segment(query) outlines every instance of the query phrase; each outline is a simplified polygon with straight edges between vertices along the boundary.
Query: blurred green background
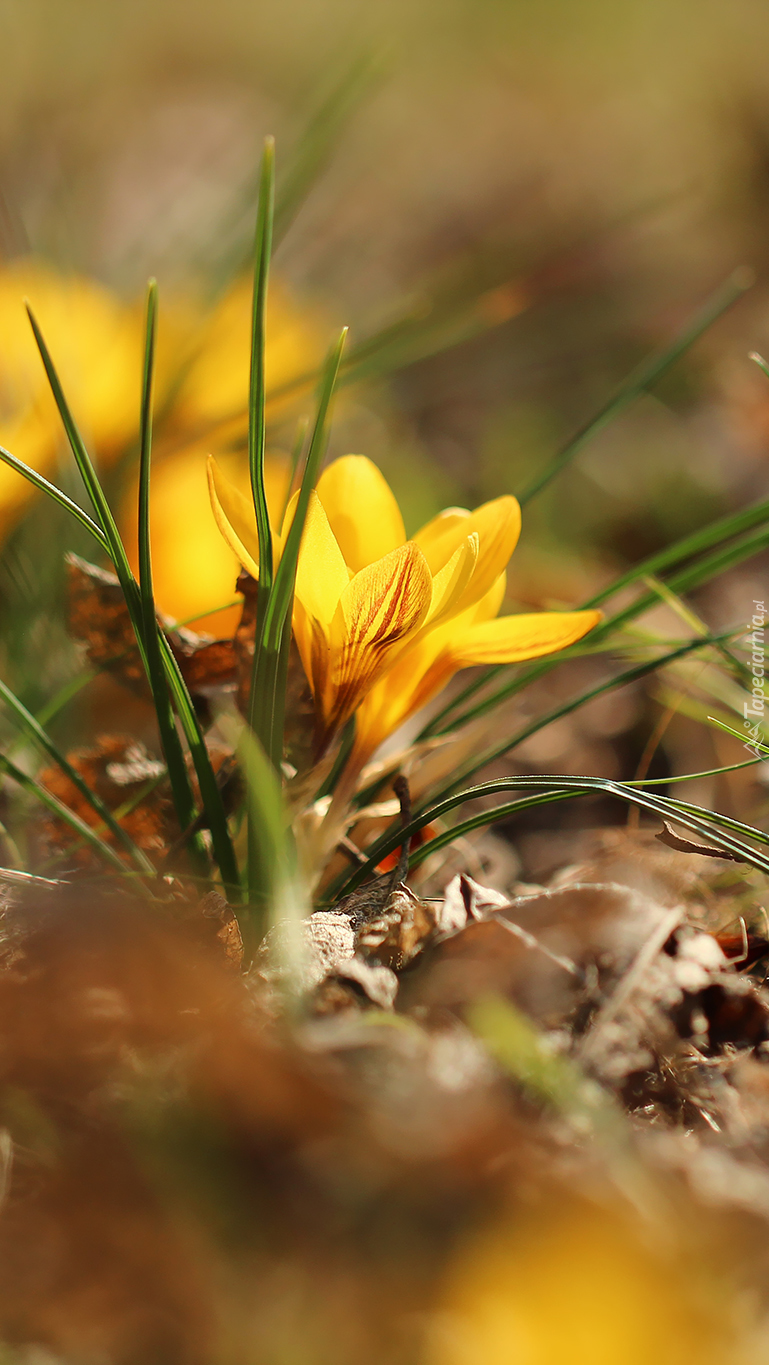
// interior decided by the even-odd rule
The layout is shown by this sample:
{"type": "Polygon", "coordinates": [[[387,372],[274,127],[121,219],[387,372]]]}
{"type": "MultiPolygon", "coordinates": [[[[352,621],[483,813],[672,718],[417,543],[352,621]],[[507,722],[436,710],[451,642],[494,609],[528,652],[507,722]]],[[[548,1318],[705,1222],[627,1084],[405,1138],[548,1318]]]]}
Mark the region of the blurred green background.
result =
{"type": "MultiPolygon", "coordinates": [[[[360,340],[410,306],[469,297],[506,283],[525,284],[524,310],[472,342],[406,368],[386,388],[353,403],[336,429],[339,448],[360,447],[382,461],[417,518],[453,497],[478,499],[518,484],[593,409],[640,355],[672,332],[719,280],[744,261],[764,272],[769,211],[769,13],[756,4],[590,3],[317,4],[175,3],[13,0],[1,7],[6,69],[0,94],[2,241],[6,255],[32,250],[133,294],[152,271],[166,289],[195,278],[215,285],[243,250],[254,167],[264,132],[274,132],[285,169],[325,99],[356,65],[365,68],[304,204],[279,251],[275,266],[304,299],[320,302],[360,340]]],[[[537,535],[615,555],[641,552],[728,498],[741,498],[765,478],[765,383],[747,364],[745,350],[769,344],[765,290],[761,284],[664,385],[609,432],[537,509],[537,535]]]]}

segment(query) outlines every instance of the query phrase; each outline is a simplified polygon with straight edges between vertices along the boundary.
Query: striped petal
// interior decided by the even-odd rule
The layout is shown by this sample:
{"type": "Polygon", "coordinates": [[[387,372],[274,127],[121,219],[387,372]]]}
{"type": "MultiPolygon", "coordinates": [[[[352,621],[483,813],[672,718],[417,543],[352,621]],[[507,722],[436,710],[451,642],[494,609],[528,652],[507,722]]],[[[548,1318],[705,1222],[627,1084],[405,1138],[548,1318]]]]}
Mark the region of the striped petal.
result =
{"type": "Polygon", "coordinates": [[[365,694],[393,661],[395,652],[401,644],[418,631],[429,610],[432,596],[432,578],[423,554],[413,542],[408,542],[356,574],[341,595],[331,629],[330,642],[333,662],[333,697],[329,698],[329,723],[335,728],[343,724],[365,694]]]}
{"type": "Polygon", "coordinates": [[[450,653],[451,625],[445,625],[427,634],[407,650],[404,654],[370,690],[361,702],[356,714],[355,759],[360,764],[365,763],[380,745],[411,716],[441,691],[457,670],[450,653]]]}

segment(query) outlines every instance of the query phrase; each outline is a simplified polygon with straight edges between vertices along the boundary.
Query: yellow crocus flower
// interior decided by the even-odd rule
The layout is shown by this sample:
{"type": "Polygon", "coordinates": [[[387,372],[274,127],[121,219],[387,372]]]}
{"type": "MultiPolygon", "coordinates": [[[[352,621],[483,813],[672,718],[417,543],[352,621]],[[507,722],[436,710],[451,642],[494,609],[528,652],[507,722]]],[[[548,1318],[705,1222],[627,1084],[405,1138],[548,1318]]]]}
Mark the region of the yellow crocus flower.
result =
{"type": "MultiPolygon", "coordinates": [[[[400,510],[382,474],[368,458],[351,454],[333,462],[322,475],[311,499],[298,562],[293,629],[316,705],[319,755],[352,714],[357,711],[356,759],[360,764],[406,719],[432,698],[460,668],[476,664],[516,662],[554,652],[581,639],[602,617],[599,611],[555,612],[497,618],[505,587],[504,571],[520,534],[520,508],[515,498],[505,495],[474,510],[448,508],[407,541],[400,510]]],[[[213,460],[209,460],[209,485],[214,514],[224,538],[248,572],[258,576],[258,540],[252,503],[224,475],[213,460]]],[[[292,502],[274,543],[279,557],[293,510],[292,502]]]]}
{"type": "MultiPolygon", "coordinates": [[[[62,427],[24,307],[24,296],[29,298],[49,346],[73,412],[93,452],[102,459],[109,459],[122,449],[136,430],[142,354],[141,311],[128,307],[97,282],[74,274],[65,276],[34,257],[24,257],[0,269],[0,443],[39,471],[49,474],[58,451],[65,444],[62,427]]],[[[0,532],[6,528],[33,494],[31,487],[6,465],[0,465],[0,532]]]]}

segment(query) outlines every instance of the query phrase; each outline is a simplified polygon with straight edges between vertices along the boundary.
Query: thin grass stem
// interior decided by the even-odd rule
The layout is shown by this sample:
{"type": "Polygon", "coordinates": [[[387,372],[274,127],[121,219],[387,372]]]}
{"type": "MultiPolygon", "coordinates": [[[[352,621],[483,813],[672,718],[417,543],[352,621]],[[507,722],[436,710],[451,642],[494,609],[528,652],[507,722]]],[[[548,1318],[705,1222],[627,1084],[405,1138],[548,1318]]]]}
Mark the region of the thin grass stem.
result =
{"type": "Polygon", "coordinates": [[[4,682],[0,679],[0,697],[10,709],[29,737],[49,755],[99,817],[105,826],[130,856],[140,872],[155,877],[155,869],[149,858],[137,845],[99,796],[88,785],[40,724],[4,682]]]}
{"type": "Polygon", "coordinates": [[[519,494],[519,502],[524,505],[541,492],[575,457],[589,441],[646,390],[662,377],[691,347],[754,283],[753,271],[742,268],[733,273],[729,278],[711,297],[672,343],[643,361],[625,380],[598,413],[582,426],[553,459],[519,494]]]}

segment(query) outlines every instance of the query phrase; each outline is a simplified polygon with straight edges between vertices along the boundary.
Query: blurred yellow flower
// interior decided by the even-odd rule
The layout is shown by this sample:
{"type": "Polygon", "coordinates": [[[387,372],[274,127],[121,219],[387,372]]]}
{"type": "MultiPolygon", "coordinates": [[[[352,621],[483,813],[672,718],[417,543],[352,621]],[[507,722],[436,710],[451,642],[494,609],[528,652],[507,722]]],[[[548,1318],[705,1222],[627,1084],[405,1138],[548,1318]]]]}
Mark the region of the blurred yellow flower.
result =
{"type": "MultiPolygon", "coordinates": [[[[217,531],[206,489],[205,458],[212,448],[235,484],[248,494],[249,484],[243,461],[225,452],[245,442],[249,371],[252,283],[246,278],[236,281],[211,311],[190,327],[178,372],[172,400],[159,412],[152,477],[151,524],[154,588],[159,607],[178,620],[196,617],[196,626],[224,636],[236,628],[237,611],[216,612],[217,608],[233,599],[238,562],[217,531]]],[[[310,382],[325,348],[325,332],[310,309],[299,308],[278,281],[273,281],[268,299],[266,356],[267,414],[270,424],[280,420],[288,405],[302,392],[302,375],[310,382]]],[[[122,501],[119,522],[133,568],[137,570],[137,484],[134,478],[122,501]]],[[[289,465],[284,455],[272,454],[267,457],[266,468],[271,499],[282,515],[289,465]]]]}
{"type": "MultiPolygon", "coordinates": [[[[153,468],[150,516],[154,590],[160,608],[179,622],[194,618],[195,630],[208,630],[221,637],[233,634],[240,615],[239,607],[217,610],[236,598],[235,586],[239,568],[239,560],[223,539],[214,520],[206,484],[206,449],[195,445],[158,461],[153,468]]],[[[138,572],[137,521],[137,484],[134,478],[122,505],[120,524],[134,572],[138,572]]],[[[283,511],[290,464],[286,456],[275,452],[266,458],[266,478],[271,505],[283,511]]],[[[232,482],[244,496],[250,496],[249,476],[242,458],[225,455],[218,457],[232,482]]]]}
{"type": "MultiPolygon", "coordinates": [[[[505,570],[520,533],[520,509],[514,497],[503,496],[473,511],[449,508],[407,541],[399,506],[378,468],[365,457],[350,455],[333,462],[322,475],[311,500],[298,563],[293,629],[316,704],[319,755],[355,711],[358,715],[354,761],[361,763],[406,719],[436,694],[458,669],[474,664],[512,662],[538,657],[576,642],[601,619],[600,611],[558,612],[495,618],[504,596],[505,570]]],[[[209,482],[214,513],[223,536],[244,567],[258,577],[258,541],[252,502],[209,460],[209,482]]],[[[278,556],[293,512],[293,501],[275,543],[278,556]]]]}
{"type": "MultiPolygon", "coordinates": [[[[155,382],[156,419],[152,523],[156,594],[161,608],[179,619],[209,611],[233,598],[237,563],[218,535],[205,488],[203,469],[206,451],[234,449],[245,439],[250,339],[251,280],[240,277],[209,309],[190,297],[165,298],[161,303],[155,382]]],[[[124,301],[94,280],[60,271],[35,257],[25,257],[0,268],[0,445],[48,477],[66,441],[23,304],[27,297],[39,321],[71,407],[92,454],[102,466],[131,449],[137,438],[144,331],[143,301],[124,301]]],[[[312,376],[324,350],[325,329],[310,308],[297,306],[279,280],[272,283],[268,305],[266,366],[269,421],[278,421],[312,376]]],[[[5,464],[0,463],[0,537],[6,532],[34,493],[31,486],[5,464]]],[[[123,497],[118,521],[136,568],[136,480],[123,497]]],[[[210,621],[222,633],[236,620],[233,614],[210,621]]],[[[284,462],[274,462],[275,480],[285,482],[284,462]]]]}
{"type": "MultiPolygon", "coordinates": [[[[127,306],[96,282],[77,275],[60,274],[41,261],[29,256],[9,264],[0,271],[0,443],[39,472],[48,472],[64,442],[62,427],[26,314],[23,298],[28,297],[42,328],[76,418],[92,450],[102,460],[111,458],[128,443],[137,425],[142,347],[140,314],[127,306]]],[[[29,484],[5,465],[0,465],[0,531],[4,530],[33,493],[29,484]]]]}
{"type": "Polygon", "coordinates": [[[502,1220],[463,1247],[454,1262],[438,1311],[425,1365],[647,1365],[651,1360],[657,1365],[723,1365],[738,1358],[730,1352],[729,1317],[706,1281],[706,1268],[692,1257],[675,1261],[669,1254],[669,1227],[659,1239],[660,1247],[655,1251],[650,1225],[640,1227],[613,1212],[582,1205],[565,1197],[558,1208],[540,1209],[535,1223],[531,1218],[502,1220]]]}
{"type": "MultiPolygon", "coordinates": [[[[245,276],[236,280],[213,307],[201,317],[190,339],[189,359],[175,393],[171,416],[176,426],[193,433],[198,429],[235,420],[242,427],[248,399],[251,337],[252,278],[245,276]]],[[[309,307],[299,308],[279,280],[272,279],[267,302],[265,371],[268,417],[272,419],[304,387],[312,384],[326,345],[326,330],[309,307]]]]}

